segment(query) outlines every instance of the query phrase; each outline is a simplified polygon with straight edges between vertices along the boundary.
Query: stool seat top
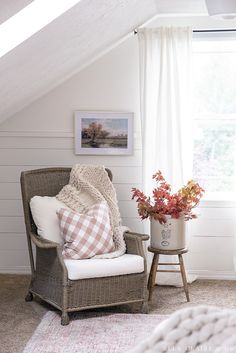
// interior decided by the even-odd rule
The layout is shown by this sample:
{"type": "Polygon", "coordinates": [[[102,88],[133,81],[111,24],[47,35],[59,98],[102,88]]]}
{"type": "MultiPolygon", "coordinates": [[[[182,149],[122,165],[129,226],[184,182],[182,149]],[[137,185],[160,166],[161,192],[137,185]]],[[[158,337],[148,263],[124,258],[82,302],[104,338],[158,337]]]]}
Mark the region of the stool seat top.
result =
{"type": "Polygon", "coordinates": [[[148,248],[149,253],[150,252],[152,252],[157,254],[168,255],[176,255],[183,254],[188,252],[188,249],[187,248],[181,249],[171,250],[167,250],[154,248],[150,246],[148,248]]]}

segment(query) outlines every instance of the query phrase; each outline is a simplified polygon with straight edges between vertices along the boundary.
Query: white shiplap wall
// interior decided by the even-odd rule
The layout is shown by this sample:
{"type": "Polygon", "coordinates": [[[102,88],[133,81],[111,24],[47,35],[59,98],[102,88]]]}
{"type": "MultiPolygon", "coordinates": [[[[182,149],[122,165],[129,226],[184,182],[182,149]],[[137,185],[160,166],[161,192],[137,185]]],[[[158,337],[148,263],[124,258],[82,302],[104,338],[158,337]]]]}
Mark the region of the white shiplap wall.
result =
{"type": "MultiPolygon", "coordinates": [[[[0,132],[0,237],[1,241],[0,256],[0,272],[28,272],[29,268],[27,248],[21,201],[21,196],[19,180],[21,171],[42,167],[55,166],[70,166],[76,163],[87,163],[104,164],[112,170],[124,224],[135,230],[143,232],[142,223],[137,217],[136,203],[131,200],[131,190],[132,186],[141,187],[142,178],[141,169],[142,160],[140,131],[135,132],[134,154],[130,156],[79,156],[74,154],[74,138],[72,132],[38,131],[27,131],[22,132],[10,131],[0,132]]],[[[236,206],[234,202],[208,202],[204,201],[198,209],[198,219],[188,222],[188,243],[190,251],[187,260],[187,266],[190,271],[206,278],[222,278],[235,279],[233,260],[235,252],[236,216],[236,206]]]]}
{"type": "Polygon", "coordinates": [[[65,133],[56,137],[50,136],[50,132],[40,134],[35,132],[21,133],[0,133],[0,237],[1,241],[0,258],[0,272],[28,272],[28,257],[22,207],[20,185],[19,180],[21,171],[38,168],[52,166],[70,166],[76,163],[91,163],[91,157],[93,164],[103,164],[112,170],[114,178],[114,183],[117,191],[120,208],[124,224],[137,231],[142,231],[140,222],[137,218],[136,204],[131,199],[131,189],[134,185],[141,186],[141,151],[138,138],[135,143],[134,154],[131,156],[111,156],[107,158],[106,156],[78,156],[74,155],[74,140],[70,133],[66,138],[65,133]]]}
{"type": "Polygon", "coordinates": [[[200,207],[195,211],[198,215],[198,219],[189,222],[188,231],[189,250],[188,263],[188,267],[192,273],[195,273],[204,278],[232,279],[236,279],[236,274],[234,268],[234,258],[236,254],[236,250],[235,246],[236,242],[236,203],[231,201],[202,201],[200,207]]]}

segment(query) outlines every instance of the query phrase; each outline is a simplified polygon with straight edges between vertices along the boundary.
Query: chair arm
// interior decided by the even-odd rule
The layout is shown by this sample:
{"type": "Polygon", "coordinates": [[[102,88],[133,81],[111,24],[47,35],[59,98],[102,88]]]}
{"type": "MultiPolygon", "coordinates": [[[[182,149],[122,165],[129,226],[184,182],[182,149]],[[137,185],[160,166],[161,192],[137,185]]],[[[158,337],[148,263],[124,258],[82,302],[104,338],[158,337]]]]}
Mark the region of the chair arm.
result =
{"type": "Polygon", "coordinates": [[[125,232],[125,238],[128,239],[140,239],[141,241],[145,241],[149,240],[149,235],[135,232],[130,231],[126,231],[128,232],[125,232]]]}
{"type": "Polygon", "coordinates": [[[62,278],[63,284],[66,284],[68,279],[68,272],[63,259],[62,252],[62,245],[60,244],[40,237],[36,234],[32,232],[30,232],[30,236],[32,241],[36,246],[36,250],[38,254],[38,258],[37,260],[39,264],[41,261],[41,268],[45,266],[46,266],[44,271],[46,274],[48,270],[56,273],[56,276],[58,276],[62,278]],[[53,263],[53,268],[48,268],[51,266],[48,266],[47,262],[51,264],[53,263]],[[47,257],[49,260],[47,261],[47,257]],[[61,271],[61,275],[59,274],[61,271]]]}
{"type": "Polygon", "coordinates": [[[136,254],[141,256],[144,258],[145,258],[142,241],[150,239],[148,235],[146,235],[128,231],[124,233],[124,238],[126,245],[127,253],[130,254],[136,254]]]}
{"type": "Polygon", "coordinates": [[[30,232],[30,237],[33,243],[40,248],[46,248],[50,249],[53,248],[57,248],[57,247],[61,248],[61,246],[60,244],[43,238],[38,236],[38,235],[32,232],[30,232]]]}

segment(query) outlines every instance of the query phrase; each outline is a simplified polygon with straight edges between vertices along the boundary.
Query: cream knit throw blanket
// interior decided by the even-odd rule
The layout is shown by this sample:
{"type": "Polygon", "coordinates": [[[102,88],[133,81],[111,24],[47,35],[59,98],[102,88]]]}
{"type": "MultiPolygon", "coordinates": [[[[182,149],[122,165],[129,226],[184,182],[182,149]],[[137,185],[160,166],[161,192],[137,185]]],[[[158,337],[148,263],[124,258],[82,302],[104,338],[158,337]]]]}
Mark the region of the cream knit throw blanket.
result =
{"type": "Polygon", "coordinates": [[[59,194],[55,197],[69,207],[77,212],[84,213],[93,205],[102,201],[107,201],[110,211],[110,218],[113,234],[113,238],[115,246],[115,251],[107,254],[98,255],[93,258],[114,258],[122,255],[126,252],[126,247],[123,235],[128,228],[122,226],[120,213],[119,211],[115,188],[109,178],[104,166],[82,165],[74,165],[71,171],[69,184],[63,187],[59,194]]]}
{"type": "Polygon", "coordinates": [[[171,315],[168,319],[162,322],[149,337],[135,348],[129,351],[129,353],[163,353],[176,352],[181,353],[190,352],[195,353],[199,352],[210,353],[236,353],[236,310],[224,309],[220,309],[215,307],[205,306],[198,306],[180,310],[171,315]]]}

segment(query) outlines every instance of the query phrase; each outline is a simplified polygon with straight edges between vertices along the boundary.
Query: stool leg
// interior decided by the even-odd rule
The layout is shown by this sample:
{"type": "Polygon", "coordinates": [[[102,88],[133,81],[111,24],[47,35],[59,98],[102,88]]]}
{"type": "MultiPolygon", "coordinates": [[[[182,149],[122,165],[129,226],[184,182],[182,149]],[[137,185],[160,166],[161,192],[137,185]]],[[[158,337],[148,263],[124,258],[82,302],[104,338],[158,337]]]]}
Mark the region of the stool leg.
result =
{"type": "Polygon", "coordinates": [[[179,254],[178,257],[179,257],[179,261],[181,273],[184,289],[186,295],[187,301],[188,302],[190,302],[190,299],[188,289],[188,285],[186,276],[186,272],[185,271],[183,259],[181,254],[179,254]]]}
{"type": "Polygon", "coordinates": [[[159,258],[159,254],[154,253],[151,267],[149,276],[148,283],[149,296],[148,300],[150,301],[152,297],[153,289],[155,285],[156,274],[158,265],[159,258]]]}

